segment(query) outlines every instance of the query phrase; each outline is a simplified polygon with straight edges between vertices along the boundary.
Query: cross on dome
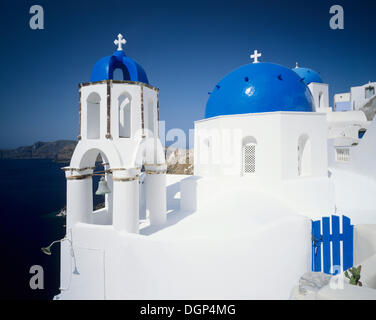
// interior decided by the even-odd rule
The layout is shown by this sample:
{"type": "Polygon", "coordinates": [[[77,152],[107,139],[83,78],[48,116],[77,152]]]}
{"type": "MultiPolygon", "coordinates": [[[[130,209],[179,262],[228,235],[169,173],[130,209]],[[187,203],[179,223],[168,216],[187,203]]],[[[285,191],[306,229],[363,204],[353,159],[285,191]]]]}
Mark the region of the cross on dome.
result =
{"type": "Polygon", "coordinates": [[[253,63],[259,63],[258,58],[262,56],[262,55],[260,52],[259,54],[257,50],[254,50],[254,54],[249,56],[251,57],[249,58],[254,59],[253,63]]]}
{"type": "Polygon", "coordinates": [[[118,46],[117,50],[120,51],[122,50],[122,44],[126,45],[126,40],[124,39],[122,34],[120,32],[117,37],[117,38],[119,38],[114,40],[114,44],[118,46]]]}

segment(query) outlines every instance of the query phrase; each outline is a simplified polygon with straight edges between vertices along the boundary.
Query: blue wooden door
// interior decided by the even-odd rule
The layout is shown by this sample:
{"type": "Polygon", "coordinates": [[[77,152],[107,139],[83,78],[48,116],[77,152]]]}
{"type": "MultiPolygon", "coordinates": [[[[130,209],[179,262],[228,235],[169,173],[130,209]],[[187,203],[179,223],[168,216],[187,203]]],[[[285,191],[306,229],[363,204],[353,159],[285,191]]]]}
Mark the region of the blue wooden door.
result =
{"type": "Polygon", "coordinates": [[[323,217],[321,221],[312,221],[312,270],[316,272],[323,272],[329,274],[336,274],[341,270],[345,271],[353,266],[353,228],[348,217],[342,215],[342,219],[338,216],[333,215],[330,217],[323,217]],[[342,223],[342,232],[340,232],[340,223],[342,223]]]}

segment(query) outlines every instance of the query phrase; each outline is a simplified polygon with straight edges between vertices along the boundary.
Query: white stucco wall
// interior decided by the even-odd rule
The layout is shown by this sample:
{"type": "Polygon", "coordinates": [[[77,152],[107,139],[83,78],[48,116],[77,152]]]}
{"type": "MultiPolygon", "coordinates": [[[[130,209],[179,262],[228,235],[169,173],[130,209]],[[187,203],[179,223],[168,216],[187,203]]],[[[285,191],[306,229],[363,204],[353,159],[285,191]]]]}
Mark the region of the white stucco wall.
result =
{"type": "Polygon", "coordinates": [[[329,89],[328,84],[311,82],[308,86],[312,94],[314,101],[315,107],[315,111],[318,112],[330,112],[331,110],[329,107],[329,89]]]}
{"type": "MultiPolygon", "coordinates": [[[[62,255],[61,289],[60,299],[288,299],[291,289],[298,280],[300,275],[310,270],[311,260],[310,219],[296,214],[291,208],[263,193],[256,193],[253,197],[244,199],[234,208],[230,199],[220,206],[222,210],[212,210],[210,216],[202,211],[187,215],[182,211],[172,211],[165,227],[153,230],[145,235],[130,234],[125,232],[117,232],[113,226],[105,226],[82,223],[77,223],[72,230],[73,258],[69,242],[63,242],[62,255]],[[76,265],[79,274],[73,274],[76,265]],[[254,277],[261,271],[264,276],[254,277]],[[249,200],[254,206],[248,206],[249,200]]],[[[174,189],[169,195],[168,202],[173,203],[180,191],[174,189]]],[[[174,176],[167,184],[174,185],[187,176],[174,176]]]]}
{"type": "Polygon", "coordinates": [[[240,176],[242,164],[242,140],[246,137],[254,137],[257,142],[256,151],[256,171],[254,175],[260,177],[272,177],[276,179],[298,178],[298,141],[300,136],[307,135],[310,141],[311,155],[311,162],[310,175],[314,177],[322,177],[327,175],[326,123],[324,114],[316,113],[273,112],[268,113],[221,116],[195,122],[195,166],[194,170],[196,176],[223,176],[227,175],[240,176]],[[206,143],[210,138],[210,147],[206,143]]]}
{"type": "Polygon", "coordinates": [[[365,94],[365,89],[370,86],[375,88],[375,94],[376,92],[376,82],[371,82],[361,86],[352,87],[351,90],[351,106],[353,110],[357,110],[361,108],[365,103],[369,99],[366,99],[365,94]]]}

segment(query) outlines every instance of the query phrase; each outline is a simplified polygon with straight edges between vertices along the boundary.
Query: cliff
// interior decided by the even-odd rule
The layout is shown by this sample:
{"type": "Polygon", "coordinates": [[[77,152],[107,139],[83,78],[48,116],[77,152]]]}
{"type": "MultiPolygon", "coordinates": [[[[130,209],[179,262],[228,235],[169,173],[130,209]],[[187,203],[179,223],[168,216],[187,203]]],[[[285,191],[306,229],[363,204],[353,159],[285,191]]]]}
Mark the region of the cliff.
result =
{"type": "Polygon", "coordinates": [[[37,142],[30,146],[25,146],[14,149],[6,150],[0,150],[0,159],[51,159],[60,162],[69,162],[72,155],[74,149],[78,141],[66,140],[59,140],[54,142],[37,142]]]}
{"type": "MultiPolygon", "coordinates": [[[[78,141],[66,140],[59,140],[54,142],[37,142],[30,146],[26,146],[8,150],[0,150],[0,159],[51,159],[58,162],[69,162],[73,153],[75,147],[78,141]]],[[[168,174],[193,174],[193,150],[184,150],[180,149],[166,148],[166,158],[168,166],[167,171],[168,174]]]]}

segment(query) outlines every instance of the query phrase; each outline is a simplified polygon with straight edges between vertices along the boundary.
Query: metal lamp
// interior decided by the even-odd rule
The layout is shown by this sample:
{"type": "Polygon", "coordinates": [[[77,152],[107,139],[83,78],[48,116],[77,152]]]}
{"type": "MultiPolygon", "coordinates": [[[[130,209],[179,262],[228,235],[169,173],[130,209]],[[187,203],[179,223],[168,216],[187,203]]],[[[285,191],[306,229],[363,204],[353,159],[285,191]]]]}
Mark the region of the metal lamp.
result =
{"type": "Polygon", "coordinates": [[[53,241],[50,245],[46,247],[42,247],[41,250],[44,253],[48,255],[51,255],[51,247],[56,243],[61,242],[67,239],[65,236],[64,238],[59,240],[53,241]]]}

